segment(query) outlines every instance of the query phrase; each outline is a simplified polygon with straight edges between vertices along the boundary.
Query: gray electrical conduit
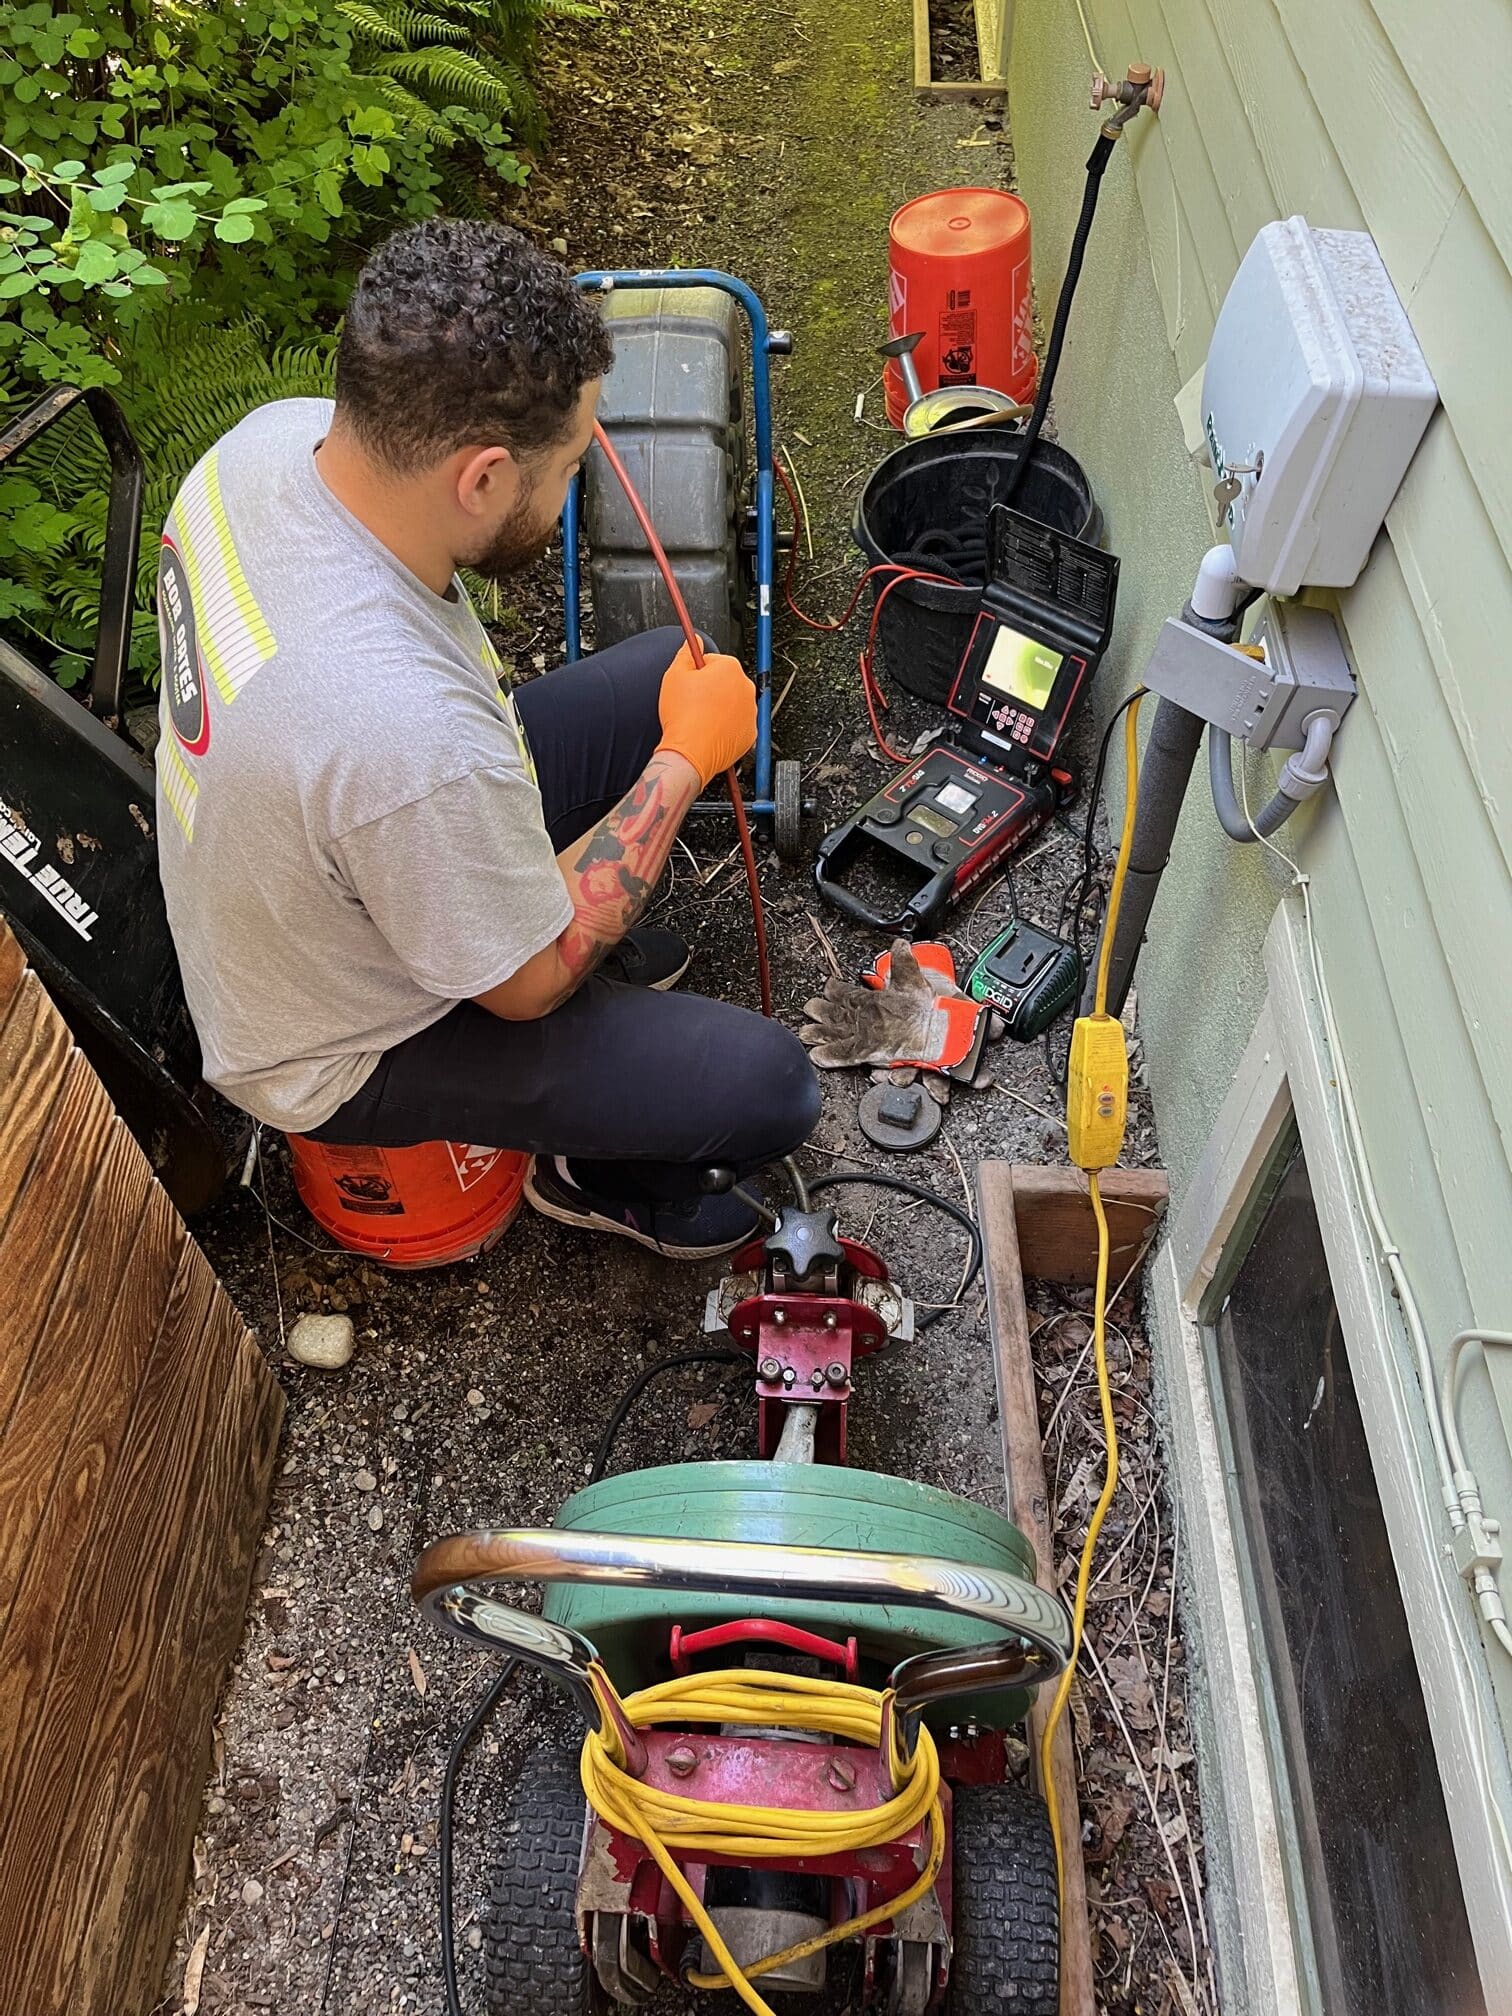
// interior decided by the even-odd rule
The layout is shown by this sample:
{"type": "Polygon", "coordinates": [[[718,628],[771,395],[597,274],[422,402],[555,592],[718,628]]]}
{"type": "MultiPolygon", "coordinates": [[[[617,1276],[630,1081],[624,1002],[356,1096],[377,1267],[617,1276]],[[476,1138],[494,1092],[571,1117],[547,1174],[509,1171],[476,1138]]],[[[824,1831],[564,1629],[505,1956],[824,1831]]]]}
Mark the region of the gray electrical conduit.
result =
{"type": "Polygon", "coordinates": [[[1231,736],[1214,725],[1208,728],[1210,784],[1215,812],[1227,836],[1238,843],[1251,843],[1274,834],[1327,779],[1329,755],[1336,724],[1331,715],[1319,711],[1307,718],[1304,749],[1289,756],[1281,772],[1276,793],[1250,820],[1237,800],[1233,782],[1231,736]]]}

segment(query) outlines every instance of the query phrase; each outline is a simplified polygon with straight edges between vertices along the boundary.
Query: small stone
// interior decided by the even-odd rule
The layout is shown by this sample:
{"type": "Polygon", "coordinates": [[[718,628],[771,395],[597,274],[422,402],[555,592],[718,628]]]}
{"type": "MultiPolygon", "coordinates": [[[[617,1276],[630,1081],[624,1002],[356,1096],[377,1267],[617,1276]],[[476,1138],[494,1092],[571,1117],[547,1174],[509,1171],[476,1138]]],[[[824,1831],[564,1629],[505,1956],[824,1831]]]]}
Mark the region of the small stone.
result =
{"type": "Polygon", "coordinates": [[[466,1937],[467,1943],[470,1949],[475,1951],[480,1949],[482,1944],[482,1935],[481,1928],[475,1925],[468,1929],[466,1937]]]}
{"type": "Polygon", "coordinates": [[[354,1487],[357,1491],[365,1493],[373,1491],[377,1485],[377,1479],[374,1473],[364,1468],[357,1471],[352,1479],[354,1487]]]}
{"type": "Polygon", "coordinates": [[[894,1066],[889,1069],[886,1075],[891,1084],[902,1086],[911,1085],[919,1078],[918,1067],[906,1066],[894,1066]]]}
{"type": "Polygon", "coordinates": [[[481,1389],[474,1388],[469,1390],[466,1396],[466,1401],[469,1406],[475,1408],[480,1407],[484,1404],[485,1396],[481,1389]]]}
{"type": "Polygon", "coordinates": [[[931,1098],[941,1107],[948,1105],[950,1100],[950,1079],[942,1074],[931,1072],[927,1072],[922,1075],[922,1083],[931,1098]]]}
{"type": "Polygon", "coordinates": [[[374,1504],[367,1513],[367,1523],[370,1529],[376,1532],[382,1528],[384,1521],[384,1516],[381,1506],[374,1504]]]}
{"type": "Polygon", "coordinates": [[[550,243],[551,249],[561,255],[565,255],[568,251],[568,239],[562,235],[551,239],[550,243]]]}
{"type": "Polygon", "coordinates": [[[289,1332],[287,1346],[289,1356],[298,1362],[315,1368],[333,1370],[343,1367],[351,1360],[354,1348],[354,1326],[350,1318],[344,1315],[323,1316],[307,1314],[298,1318],[289,1332]]]}
{"type": "Polygon", "coordinates": [[[249,1878],[242,1886],[241,1895],[243,1903],[250,1907],[260,1903],[264,1893],[262,1884],[254,1878],[249,1878]]]}
{"type": "Polygon", "coordinates": [[[995,1043],[1001,1040],[1007,1034],[1007,1018],[996,1010],[990,1010],[988,1019],[987,1041],[995,1043]]]}

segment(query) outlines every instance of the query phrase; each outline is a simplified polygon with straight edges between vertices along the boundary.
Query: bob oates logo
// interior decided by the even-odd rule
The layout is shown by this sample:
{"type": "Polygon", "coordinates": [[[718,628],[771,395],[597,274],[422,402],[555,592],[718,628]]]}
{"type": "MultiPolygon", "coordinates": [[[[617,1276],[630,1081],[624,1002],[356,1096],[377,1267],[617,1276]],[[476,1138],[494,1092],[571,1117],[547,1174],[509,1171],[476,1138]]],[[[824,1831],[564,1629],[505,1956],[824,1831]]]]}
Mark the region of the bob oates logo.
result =
{"type": "Polygon", "coordinates": [[[175,735],[189,755],[202,755],[209,743],[210,726],[204,678],[198,650],[193,607],[183,560],[170,539],[163,537],[158,582],[159,628],[164,680],[167,687],[170,716],[175,735]]]}

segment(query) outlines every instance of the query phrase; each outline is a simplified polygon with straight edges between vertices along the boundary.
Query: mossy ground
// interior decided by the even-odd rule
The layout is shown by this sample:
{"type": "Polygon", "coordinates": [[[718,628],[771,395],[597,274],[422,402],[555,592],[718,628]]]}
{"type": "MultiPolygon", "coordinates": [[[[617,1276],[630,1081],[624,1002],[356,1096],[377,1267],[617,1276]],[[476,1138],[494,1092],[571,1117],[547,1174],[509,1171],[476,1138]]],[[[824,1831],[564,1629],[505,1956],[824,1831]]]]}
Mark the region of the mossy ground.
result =
{"type": "MultiPolygon", "coordinates": [[[[223,1706],[218,1751],[164,2012],[177,2009],[186,1953],[208,1926],[202,2010],[332,2016],[439,2010],[436,1815],[444,1749],[475,1697],[486,1664],[415,1619],[404,1588],[413,1556],[428,1539],[467,1524],[544,1522],[576,1487],[612,1402],[646,1360],[696,1343],[708,1275],[524,1217],[484,1261],[429,1276],[395,1277],[308,1250],[282,1156],[269,1159],[273,1227],[251,1193],[234,1194],[203,1231],[209,1253],[274,1359],[290,1397],[283,1456],[245,1642],[223,1706]],[[308,1373],[281,1360],[270,1236],[287,1312],[346,1305],[358,1320],[358,1355],[343,1374],[308,1373]]],[[[753,281],[798,348],[776,367],[778,426],[807,494],[815,556],[800,567],[799,597],[819,614],[842,609],[860,565],[848,533],[859,483],[887,450],[874,346],[886,335],[887,219],[901,201],[932,187],[1008,180],[1009,141],[991,105],[918,106],[913,96],[909,9],[896,0],[618,0],[601,22],[556,41],[548,81],[557,137],[525,204],[525,222],[579,265],[715,264],[753,281]]],[[[976,1294],[920,1347],[870,1371],[852,1413],[852,1460],[1002,1504],[1001,1457],[984,1308],[976,1294]]],[[[856,675],[857,633],[821,635],[778,622],[779,752],[800,759],[819,810],[812,837],[879,783],[856,675]]],[[[932,1149],[885,1165],[963,1199],[980,1158],[1059,1160],[1065,1142],[1038,1052],[1002,1048],[996,1093],[958,1093],[932,1149]]],[[[457,1891],[465,2005],[482,2006],[478,1929],[488,1833],[524,1751],[570,1732],[558,1703],[530,1681],[507,1700],[466,1772],[460,1801],[457,1891]]],[[[695,882],[684,859],[663,912],[695,945],[689,985],[754,1003],[748,913],[723,824],[688,831],[710,880],[695,882]]],[[[620,1467],[750,1452],[754,1412],[744,1382],[710,1370],[668,1379],[631,1418],[617,1456],[620,1467]]],[[[828,972],[816,922],[852,970],[877,947],[818,907],[808,872],[763,859],[779,1011],[791,1021],[828,972]]],[[[961,1269],[960,1233],[931,1215],[851,1194],[842,1222],[888,1254],[908,1289],[925,1298],[951,1296],[961,1269]]],[[[560,592],[550,575],[522,586],[509,647],[523,672],[560,655],[560,592]]],[[[1052,925],[1077,842],[1059,828],[1019,866],[1019,899],[1028,914],[1052,925]]],[[[856,1075],[830,1082],[813,1165],[883,1162],[855,1128],[856,1075]]],[[[1007,910],[1000,890],[956,921],[962,950],[979,945],[1007,910]]],[[[1133,1160],[1152,1152],[1145,1121],[1135,1126],[1133,1160]]],[[[1118,1507],[1112,1545],[1136,1522],[1118,1507]]],[[[659,2013],[694,2006],[668,1992],[659,2013]]],[[[902,708],[903,736],[923,718],[902,708]]]]}

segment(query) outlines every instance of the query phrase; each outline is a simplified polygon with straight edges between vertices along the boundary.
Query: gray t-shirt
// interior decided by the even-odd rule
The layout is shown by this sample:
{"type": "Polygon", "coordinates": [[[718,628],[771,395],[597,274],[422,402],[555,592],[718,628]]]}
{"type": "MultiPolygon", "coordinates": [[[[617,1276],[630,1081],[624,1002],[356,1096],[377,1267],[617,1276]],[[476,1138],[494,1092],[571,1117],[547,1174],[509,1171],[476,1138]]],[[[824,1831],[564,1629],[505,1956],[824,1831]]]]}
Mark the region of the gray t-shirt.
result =
{"type": "Polygon", "coordinates": [[[325,400],[287,400],[255,410],[199,462],[180,491],[164,531],[158,590],[163,669],[157,795],[160,878],[208,1082],[254,1116],[289,1132],[318,1127],[367,1080],[382,1053],[438,1020],[453,1004],[499,985],[561,933],[573,914],[546,830],[532,763],[512,703],[499,687],[500,661],[459,583],[444,597],[426,587],[328,491],[313,457],[332,413],[325,400]]]}

